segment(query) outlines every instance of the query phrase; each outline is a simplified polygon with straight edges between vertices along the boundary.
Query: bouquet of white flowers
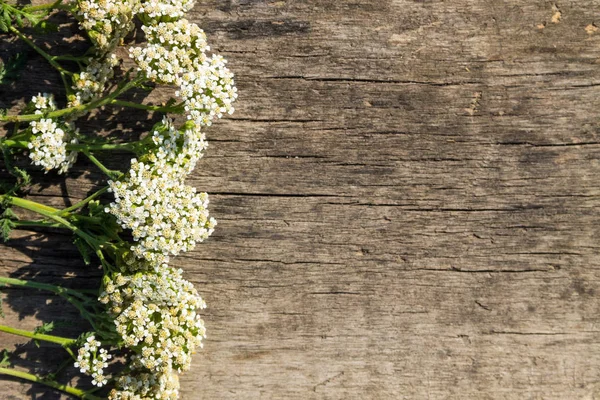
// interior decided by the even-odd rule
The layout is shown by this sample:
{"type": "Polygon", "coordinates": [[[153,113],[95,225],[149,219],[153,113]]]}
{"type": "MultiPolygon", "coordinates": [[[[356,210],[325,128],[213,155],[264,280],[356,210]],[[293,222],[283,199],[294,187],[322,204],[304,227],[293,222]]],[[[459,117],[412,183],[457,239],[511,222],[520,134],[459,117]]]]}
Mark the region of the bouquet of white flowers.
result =
{"type": "MultiPolygon", "coordinates": [[[[39,382],[84,399],[178,399],[178,374],[190,368],[191,357],[207,335],[199,313],[206,305],[192,284],[183,278],[183,271],[168,266],[169,258],[190,250],[213,233],[216,221],[208,215],[208,195],[184,183],[207,147],[203,130],[216,118],[232,113],[237,94],[232,75],[221,55],[211,54],[204,30],[184,17],[194,4],[192,0],[56,0],[48,4],[19,6],[0,0],[0,30],[17,36],[45,58],[62,78],[67,98],[58,102],[53,94],[39,93],[20,114],[10,115],[0,109],[0,121],[13,124],[11,133],[0,139],[0,145],[7,169],[14,179],[3,183],[0,190],[0,227],[5,240],[9,239],[11,230],[23,227],[50,227],[70,230],[86,264],[96,262],[102,266],[104,275],[96,294],[30,281],[0,277],[1,284],[51,291],[63,297],[77,308],[93,329],[77,338],[62,337],[0,325],[1,331],[58,344],[72,357],[73,364],[82,374],[89,375],[96,389],[87,391],[10,368],[7,356],[0,366],[1,373],[39,382]],[[19,193],[31,180],[26,171],[14,166],[12,158],[26,152],[33,166],[63,174],[82,156],[86,157],[106,175],[106,186],[70,207],[57,209],[19,197],[19,193]],[[100,107],[129,107],[155,112],[186,115],[186,121],[180,127],[166,114],[141,140],[115,142],[81,133],[76,124],[79,118],[100,107]],[[89,39],[91,47],[81,56],[47,54],[21,31],[27,25],[42,27],[49,16],[56,12],[70,12],[89,39]],[[121,100],[121,96],[133,88],[147,88],[149,84],[173,87],[173,98],[164,105],[151,105],[121,100]],[[136,25],[136,18],[145,36],[145,43],[132,44],[126,52],[138,67],[119,74],[114,73],[123,65],[117,55],[136,25]],[[132,152],[130,167],[123,171],[109,169],[94,154],[111,151],[132,152]],[[14,211],[18,207],[41,215],[37,220],[23,220],[14,211]],[[126,361],[114,372],[108,373],[109,365],[116,358],[126,361]],[[115,76],[125,76],[117,82],[115,76]]],[[[7,79],[18,61],[18,56],[2,66],[0,80],[7,79]]]]}

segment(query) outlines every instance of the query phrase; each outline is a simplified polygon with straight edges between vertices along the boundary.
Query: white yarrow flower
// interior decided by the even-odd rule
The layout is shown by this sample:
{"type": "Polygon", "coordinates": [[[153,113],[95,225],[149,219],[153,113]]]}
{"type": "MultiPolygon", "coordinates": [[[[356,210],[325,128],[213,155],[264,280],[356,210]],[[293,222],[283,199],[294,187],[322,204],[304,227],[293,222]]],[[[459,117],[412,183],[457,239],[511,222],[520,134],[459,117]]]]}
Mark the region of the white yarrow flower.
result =
{"type": "MultiPolygon", "coordinates": [[[[47,172],[53,169],[57,169],[59,174],[65,173],[74,163],[77,157],[77,153],[73,151],[69,152],[66,147],[69,143],[73,144],[78,142],[72,136],[77,132],[72,123],[59,123],[50,118],[41,118],[40,120],[30,122],[32,136],[28,144],[29,151],[29,157],[34,165],[42,167],[47,172]]],[[[52,95],[46,94],[39,94],[31,99],[36,109],[35,114],[41,114],[55,110],[56,106],[52,95]]]]}
{"type": "Polygon", "coordinates": [[[104,292],[99,297],[100,302],[107,305],[109,312],[115,319],[115,326],[125,345],[134,352],[133,362],[134,368],[143,368],[153,372],[182,371],[189,369],[192,354],[206,336],[204,324],[197,311],[207,306],[191,283],[182,278],[182,271],[164,264],[151,272],[139,273],[132,276],[119,274],[105,280],[104,292]]]}
{"type": "Polygon", "coordinates": [[[206,34],[195,24],[184,19],[173,22],[160,22],[155,25],[142,27],[148,41],[147,47],[134,47],[130,49],[130,57],[136,61],[139,70],[149,78],[158,82],[177,86],[176,96],[182,99],[189,118],[198,126],[211,125],[213,118],[220,118],[225,114],[230,114],[234,112],[233,103],[237,97],[237,92],[231,71],[226,67],[226,61],[223,57],[216,55],[209,57],[205,53],[210,50],[206,40],[206,34]]]}
{"type": "Polygon", "coordinates": [[[118,223],[125,229],[131,230],[134,242],[131,251],[140,259],[144,259],[156,266],[169,261],[169,256],[192,250],[197,242],[201,242],[211,235],[217,222],[208,215],[208,195],[204,193],[197,193],[195,188],[184,184],[185,177],[191,171],[206,145],[203,137],[197,129],[188,129],[183,132],[176,131],[169,120],[165,120],[161,128],[156,130],[151,138],[157,147],[150,153],[139,160],[133,159],[129,172],[120,180],[108,182],[115,199],[105,210],[116,217],[118,223]]]}
{"type": "Polygon", "coordinates": [[[143,372],[134,370],[116,380],[116,388],[111,391],[108,396],[108,400],[177,400],[179,397],[179,379],[177,375],[171,371],[156,373],[143,372]]]}
{"type": "Polygon", "coordinates": [[[186,13],[192,9],[195,3],[195,0],[141,0],[136,9],[136,13],[141,14],[142,20],[159,20],[164,19],[171,20],[183,17],[186,13]]]}
{"type": "Polygon", "coordinates": [[[112,357],[107,351],[106,349],[101,348],[101,342],[95,339],[95,336],[89,336],[84,344],[78,351],[77,359],[73,366],[79,369],[82,374],[90,375],[93,379],[92,384],[99,387],[103,386],[108,382],[103,370],[108,367],[108,362],[112,357]]]}

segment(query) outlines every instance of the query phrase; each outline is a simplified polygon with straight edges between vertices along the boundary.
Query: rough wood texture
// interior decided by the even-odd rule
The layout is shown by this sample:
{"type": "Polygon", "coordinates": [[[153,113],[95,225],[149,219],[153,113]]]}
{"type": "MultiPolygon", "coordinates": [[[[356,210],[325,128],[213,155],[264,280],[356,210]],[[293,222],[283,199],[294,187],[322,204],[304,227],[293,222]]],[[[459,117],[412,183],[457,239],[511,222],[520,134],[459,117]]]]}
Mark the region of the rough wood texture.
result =
{"type": "MultiPolygon", "coordinates": [[[[241,92],[236,114],[207,130],[211,146],[190,183],[211,194],[212,213],[220,222],[213,238],[177,261],[210,304],[205,315],[209,336],[191,371],[182,377],[182,399],[600,399],[600,161],[600,0],[561,1],[515,0],[506,2],[461,0],[444,1],[372,0],[207,0],[199,2],[192,17],[206,29],[213,47],[229,59],[241,92]]],[[[26,232],[0,249],[0,273],[53,281],[60,275],[77,276],[69,284],[92,284],[67,236],[26,232]]],[[[74,311],[40,293],[7,290],[8,320],[31,327],[51,318],[76,318],[74,311]]],[[[65,205],[64,192],[74,200],[84,197],[99,177],[82,161],[62,185],[35,186],[30,197],[55,205],[65,205]]],[[[1,380],[5,398],[24,399],[48,391],[16,381],[1,380]]],[[[28,355],[53,355],[52,349],[29,346],[21,350],[28,355]]],[[[0,342],[10,348],[19,340],[1,334],[0,342]]]]}

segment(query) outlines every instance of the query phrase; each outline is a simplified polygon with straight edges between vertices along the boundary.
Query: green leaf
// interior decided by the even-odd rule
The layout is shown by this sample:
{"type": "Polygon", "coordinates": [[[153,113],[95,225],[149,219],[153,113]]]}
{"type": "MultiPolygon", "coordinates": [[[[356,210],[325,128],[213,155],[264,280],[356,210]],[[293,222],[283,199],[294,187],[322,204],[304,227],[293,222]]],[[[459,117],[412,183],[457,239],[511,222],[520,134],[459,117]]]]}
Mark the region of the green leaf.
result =
{"type": "Polygon", "coordinates": [[[53,321],[46,323],[34,329],[34,333],[39,334],[47,334],[53,331],[55,327],[55,325],[53,321]]]}
{"type": "Polygon", "coordinates": [[[5,32],[9,32],[9,28],[12,24],[12,20],[10,10],[8,5],[3,5],[2,16],[0,19],[2,21],[3,31],[5,32]]]}
{"type": "Polygon", "coordinates": [[[10,354],[6,349],[2,351],[2,358],[0,362],[0,367],[5,367],[3,368],[10,367],[9,356],[10,358],[10,354]]]}
{"type": "Polygon", "coordinates": [[[13,185],[12,189],[4,192],[10,194],[11,194],[30,184],[31,182],[31,177],[28,172],[24,170],[13,165],[13,157],[11,149],[3,145],[1,137],[0,140],[0,148],[2,155],[4,159],[5,166],[9,173],[16,178],[17,182],[13,185]]]}
{"type": "Polygon", "coordinates": [[[33,26],[37,26],[42,20],[43,18],[37,15],[33,14],[23,14],[27,19],[33,26]]]}
{"type": "Polygon", "coordinates": [[[74,243],[77,248],[82,256],[84,261],[85,265],[90,265],[91,261],[91,257],[92,251],[88,245],[84,240],[79,237],[74,238],[74,243]]]}
{"type": "Polygon", "coordinates": [[[5,242],[9,240],[11,231],[16,227],[15,223],[12,220],[4,218],[0,220],[0,236],[3,240],[5,242]]]}
{"type": "MultiPolygon", "coordinates": [[[[48,322],[50,323],[45,323],[42,325],[34,329],[34,333],[41,334],[46,334],[51,332],[54,328],[54,322],[48,322]]],[[[40,346],[39,341],[34,339],[33,341],[38,349],[40,346]]]]}
{"type": "Polygon", "coordinates": [[[86,341],[88,337],[93,336],[96,334],[93,332],[84,332],[77,338],[77,342],[76,342],[78,346],[82,346],[86,341]]]}
{"type": "Polygon", "coordinates": [[[28,186],[31,182],[31,176],[26,170],[16,167],[14,167],[12,173],[17,179],[18,181],[19,188],[26,186],[28,186]]]}
{"type": "Polygon", "coordinates": [[[18,27],[22,28],[23,27],[23,23],[22,19],[21,14],[17,13],[14,14],[18,27]]]}
{"type": "Polygon", "coordinates": [[[7,207],[9,208],[5,208],[4,212],[0,215],[2,217],[13,220],[17,220],[19,219],[12,209],[13,208],[7,207]]]}
{"type": "Polygon", "coordinates": [[[26,62],[27,58],[26,53],[22,52],[17,54],[13,57],[9,58],[7,62],[2,64],[0,68],[0,84],[6,84],[11,83],[17,80],[20,76],[22,70],[26,62]]]}
{"type": "Polygon", "coordinates": [[[43,33],[49,33],[58,32],[59,28],[60,27],[56,24],[46,21],[42,21],[35,26],[36,31],[43,33]]]}

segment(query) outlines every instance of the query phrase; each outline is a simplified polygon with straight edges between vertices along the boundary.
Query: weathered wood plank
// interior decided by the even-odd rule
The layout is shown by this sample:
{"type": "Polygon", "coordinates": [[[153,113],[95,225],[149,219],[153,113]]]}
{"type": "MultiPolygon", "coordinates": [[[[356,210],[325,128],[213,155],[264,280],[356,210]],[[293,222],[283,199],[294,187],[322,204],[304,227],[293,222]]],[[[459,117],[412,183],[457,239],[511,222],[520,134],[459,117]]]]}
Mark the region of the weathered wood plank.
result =
{"type": "MultiPolygon", "coordinates": [[[[206,320],[209,336],[191,371],[182,377],[183,399],[337,399],[370,398],[535,399],[596,398],[600,396],[599,270],[600,204],[600,41],[599,0],[560,2],[515,0],[511,2],[371,0],[324,1],[207,0],[198,4],[192,17],[207,30],[214,49],[226,56],[237,75],[240,97],[236,114],[207,130],[211,145],[190,183],[211,193],[212,212],[220,222],[216,234],[194,252],[175,259],[207,300],[206,320]]],[[[0,274],[26,273],[51,282],[68,273],[72,284],[91,284],[66,236],[26,233],[0,249],[0,274]]],[[[47,306],[41,294],[9,291],[7,319],[33,328],[41,320],[74,314],[54,300],[47,306]]],[[[31,198],[55,205],[85,197],[99,177],[82,161],[64,183],[33,187],[31,198]]],[[[29,386],[15,381],[1,381],[10,399],[28,399],[29,386]]],[[[147,124],[135,113],[119,126],[139,133],[147,124]]],[[[22,85],[15,90],[25,98],[39,89],[22,85]]],[[[27,354],[53,355],[52,349],[30,349],[27,354]]],[[[0,343],[10,347],[19,341],[2,334],[0,343]]],[[[90,124],[90,129],[114,125],[111,119],[90,124]]],[[[163,90],[147,100],[158,101],[168,94],[163,90]]]]}

